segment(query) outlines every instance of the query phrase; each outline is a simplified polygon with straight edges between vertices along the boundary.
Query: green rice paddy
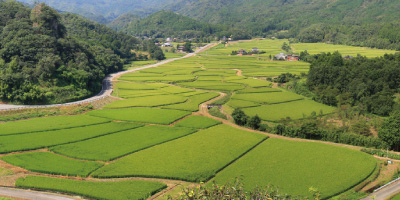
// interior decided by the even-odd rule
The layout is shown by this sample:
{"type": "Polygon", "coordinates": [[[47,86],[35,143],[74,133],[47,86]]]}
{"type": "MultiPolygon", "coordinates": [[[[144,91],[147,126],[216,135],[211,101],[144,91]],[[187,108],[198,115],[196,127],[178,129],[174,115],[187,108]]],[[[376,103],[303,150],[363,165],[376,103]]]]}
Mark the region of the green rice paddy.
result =
{"type": "Polygon", "coordinates": [[[136,176],[145,177],[152,177],[176,179],[198,182],[207,180],[213,176],[220,170],[245,153],[257,144],[265,139],[266,136],[241,130],[225,125],[219,125],[193,134],[183,138],[166,143],[129,155],[94,172],[92,176],[101,178],[122,177],[132,177],[136,176]]]}
{"type": "Polygon", "coordinates": [[[103,166],[104,164],[96,162],[75,160],[70,158],[68,158],[48,152],[33,152],[29,153],[25,153],[5,156],[0,158],[3,160],[11,164],[27,169],[31,171],[44,173],[49,174],[63,175],[70,176],[76,176],[85,177],[95,170],[103,166]]]}
{"type": "Polygon", "coordinates": [[[85,126],[104,123],[111,121],[106,119],[96,117],[81,115],[76,115],[74,116],[62,116],[41,118],[37,118],[28,120],[24,120],[13,122],[4,123],[0,124],[0,135],[7,135],[27,133],[55,130],[85,126]]]}
{"type": "Polygon", "coordinates": [[[98,110],[92,111],[87,114],[94,116],[106,118],[114,120],[123,121],[140,122],[144,123],[157,124],[163,124],[167,125],[172,123],[190,114],[190,112],[179,110],[162,109],[150,108],[133,108],[129,109],[122,109],[102,110],[98,110]]]}
{"type": "Polygon", "coordinates": [[[207,117],[199,116],[191,116],[175,124],[175,126],[182,127],[187,127],[199,129],[205,129],[216,125],[221,124],[221,122],[207,117]]]}
{"type": "Polygon", "coordinates": [[[34,176],[29,176],[27,177],[18,179],[16,183],[17,187],[29,188],[33,188],[43,190],[53,190],[71,194],[81,195],[85,197],[97,199],[112,200],[121,200],[132,199],[137,200],[142,199],[146,199],[150,196],[167,187],[165,184],[157,182],[136,180],[132,181],[106,181],[108,182],[84,181],[46,177],[34,176]]]}
{"type": "Polygon", "coordinates": [[[155,126],[153,125],[116,133],[88,140],[54,147],[50,148],[50,150],[69,157],[88,160],[93,160],[110,161],[128,154],[151,147],[155,145],[185,136],[195,132],[196,130],[191,128],[177,127],[155,126]]]}
{"type": "Polygon", "coordinates": [[[279,187],[280,192],[295,195],[310,196],[309,190],[310,186],[316,188],[322,193],[321,200],[341,193],[358,184],[368,177],[375,169],[376,165],[376,161],[373,157],[359,151],[351,150],[346,148],[311,142],[305,142],[291,141],[279,139],[268,139],[224,170],[217,174],[214,180],[218,183],[222,184],[237,177],[241,177],[245,186],[248,191],[252,190],[255,186],[263,186],[271,184],[279,187]]]}
{"type": "Polygon", "coordinates": [[[329,114],[334,112],[336,108],[319,103],[309,100],[303,100],[301,101],[296,101],[284,103],[268,105],[263,105],[258,107],[244,108],[243,110],[248,116],[253,116],[257,114],[261,119],[268,121],[278,121],[285,118],[289,117],[292,119],[300,119],[304,117],[308,117],[311,116],[311,113],[314,112],[318,115],[322,114],[323,115],[329,114]]]}

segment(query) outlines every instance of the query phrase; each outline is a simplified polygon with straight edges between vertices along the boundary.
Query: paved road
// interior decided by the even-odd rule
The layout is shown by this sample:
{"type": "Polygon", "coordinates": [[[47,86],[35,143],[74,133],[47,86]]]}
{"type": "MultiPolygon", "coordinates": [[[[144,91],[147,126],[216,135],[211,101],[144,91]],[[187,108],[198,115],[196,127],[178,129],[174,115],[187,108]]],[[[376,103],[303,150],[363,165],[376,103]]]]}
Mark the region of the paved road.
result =
{"type": "Polygon", "coordinates": [[[0,104],[0,111],[9,110],[21,109],[28,108],[38,108],[53,107],[57,107],[75,105],[88,103],[100,100],[107,97],[111,95],[113,91],[112,86],[112,80],[115,78],[127,73],[129,73],[159,66],[167,63],[186,58],[193,56],[197,53],[198,53],[210,47],[215,44],[212,43],[205,46],[197,50],[196,52],[188,54],[182,57],[170,59],[151,65],[143,67],[125,71],[123,71],[116,73],[108,75],[103,81],[102,85],[102,89],[100,93],[93,97],[84,100],[73,102],[61,104],[41,105],[16,105],[4,104],[0,104]]]}
{"type": "Polygon", "coordinates": [[[0,187],[0,195],[4,195],[4,196],[22,199],[33,200],[76,200],[81,198],[74,198],[60,195],[56,194],[46,193],[32,191],[9,188],[0,187]]]}
{"type": "Polygon", "coordinates": [[[370,200],[374,197],[375,200],[386,200],[394,195],[398,194],[400,191],[400,181],[397,181],[380,190],[376,192],[372,193],[366,198],[362,199],[363,200],[370,200]]]}

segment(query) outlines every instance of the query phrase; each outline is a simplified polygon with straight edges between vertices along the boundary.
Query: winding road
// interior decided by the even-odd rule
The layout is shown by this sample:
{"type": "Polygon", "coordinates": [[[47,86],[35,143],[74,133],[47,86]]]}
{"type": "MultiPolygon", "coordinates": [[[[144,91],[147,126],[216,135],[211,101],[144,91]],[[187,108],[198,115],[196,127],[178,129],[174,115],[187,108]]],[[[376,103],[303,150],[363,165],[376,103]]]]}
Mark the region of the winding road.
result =
{"type": "Polygon", "coordinates": [[[215,43],[212,43],[200,48],[193,53],[190,53],[182,57],[170,59],[151,65],[130,70],[120,72],[108,75],[103,81],[102,85],[102,89],[99,94],[90,98],[78,101],[61,104],[41,105],[18,105],[4,104],[0,104],[0,111],[13,110],[19,109],[34,108],[39,108],[58,107],[76,105],[89,103],[97,101],[108,97],[111,96],[112,92],[113,92],[112,83],[113,79],[117,78],[125,74],[146,69],[156,67],[178,60],[190,57],[195,55],[215,45],[215,43]]]}

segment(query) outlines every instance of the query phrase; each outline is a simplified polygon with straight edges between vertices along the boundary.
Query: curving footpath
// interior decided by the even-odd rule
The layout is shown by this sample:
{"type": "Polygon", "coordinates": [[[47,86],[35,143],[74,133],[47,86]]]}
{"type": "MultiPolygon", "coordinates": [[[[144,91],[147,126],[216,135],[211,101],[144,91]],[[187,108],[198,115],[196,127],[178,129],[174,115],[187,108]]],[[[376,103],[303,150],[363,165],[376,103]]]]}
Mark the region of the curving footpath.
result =
{"type": "Polygon", "coordinates": [[[215,43],[212,43],[200,48],[193,53],[190,53],[182,57],[170,59],[151,65],[130,70],[120,72],[108,75],[103,81],[102,84],[102,89],[99,94],[90,98],[78,101],[67,103],[62,104],[40,105],[16,105],[4,104],[0,104],[0,111],[13,110],[31,108],[39,108],[58,107],[76,105],[89,103],[97,101],[108,97],[111,96],[112,92],[113,92],[112,83],[113,79],[117,78],[125,74],[146,69],[156,67],[178,60],[190,57],[195,55],[215,45],[215,43]]]}

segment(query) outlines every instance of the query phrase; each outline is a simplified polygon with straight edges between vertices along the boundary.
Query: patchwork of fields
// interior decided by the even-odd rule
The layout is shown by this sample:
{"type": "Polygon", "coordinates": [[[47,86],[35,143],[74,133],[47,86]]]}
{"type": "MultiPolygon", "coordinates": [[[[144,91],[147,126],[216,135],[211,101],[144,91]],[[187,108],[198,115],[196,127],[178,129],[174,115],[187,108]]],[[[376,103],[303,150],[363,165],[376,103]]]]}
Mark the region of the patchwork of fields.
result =
{"type": "MultiPolygon", "coordinates": [[[[270,54],[278,54],[284,40],[258,40],[250,42],[240,42],[226,47],[219,45],[201,55],[180,60],[160,66],[124,75],[115,82],[113,96],[121,99],[96,110],[77,116],[47,117],[0,124],[0,160],[33,172],[45,174],[85,178],[89,177],[91,181],[86,181],[38,176],[30,176],[17,180],[16,186],[20,187],[59,191],[99,199],[143,199],[168,187],[162,179],[171,179],[197,183],[214,181],[221,183],[242,176],[247,191],[256,186],[275,185],[288,194],[309,196],[308,188],[317,187],[325,198],[341,193],[363,181],[375,170],[376,161],[372,156],[346,148],[324,144],[273,139],[264,134],[238,129],[202,115],[199,105],[226,93],[224,107],[229,109],[240,108],[249,116],[257,115],[264,121],[275,122],[285,118],[300,119],[314,112],[318,114],[329,114],[335,112],[335,108],[324,105],[288,91],[273,87],[265,78],[285,73],[299,74],[308,72],[309,64],[302,62],[288,62],[266,61],[264,57],[250,56],[227,56],[230,52],[239,48],[250,49],[256,46],[270,54]],[[119,181],[111,178],[128,178],[131,177],[159,178],[156,182],[144,180],[119,181]]],[[[349,54],[355,50],[349,47],[328,45],[325,49],[343,51],[349,54]]],[[[297,52],[305,48],[311,53],[321,50],[302,44],[293,45],[297,52]]],[[[364,49],[367,56],[380,55],[384,52],[364,49]]]]}

